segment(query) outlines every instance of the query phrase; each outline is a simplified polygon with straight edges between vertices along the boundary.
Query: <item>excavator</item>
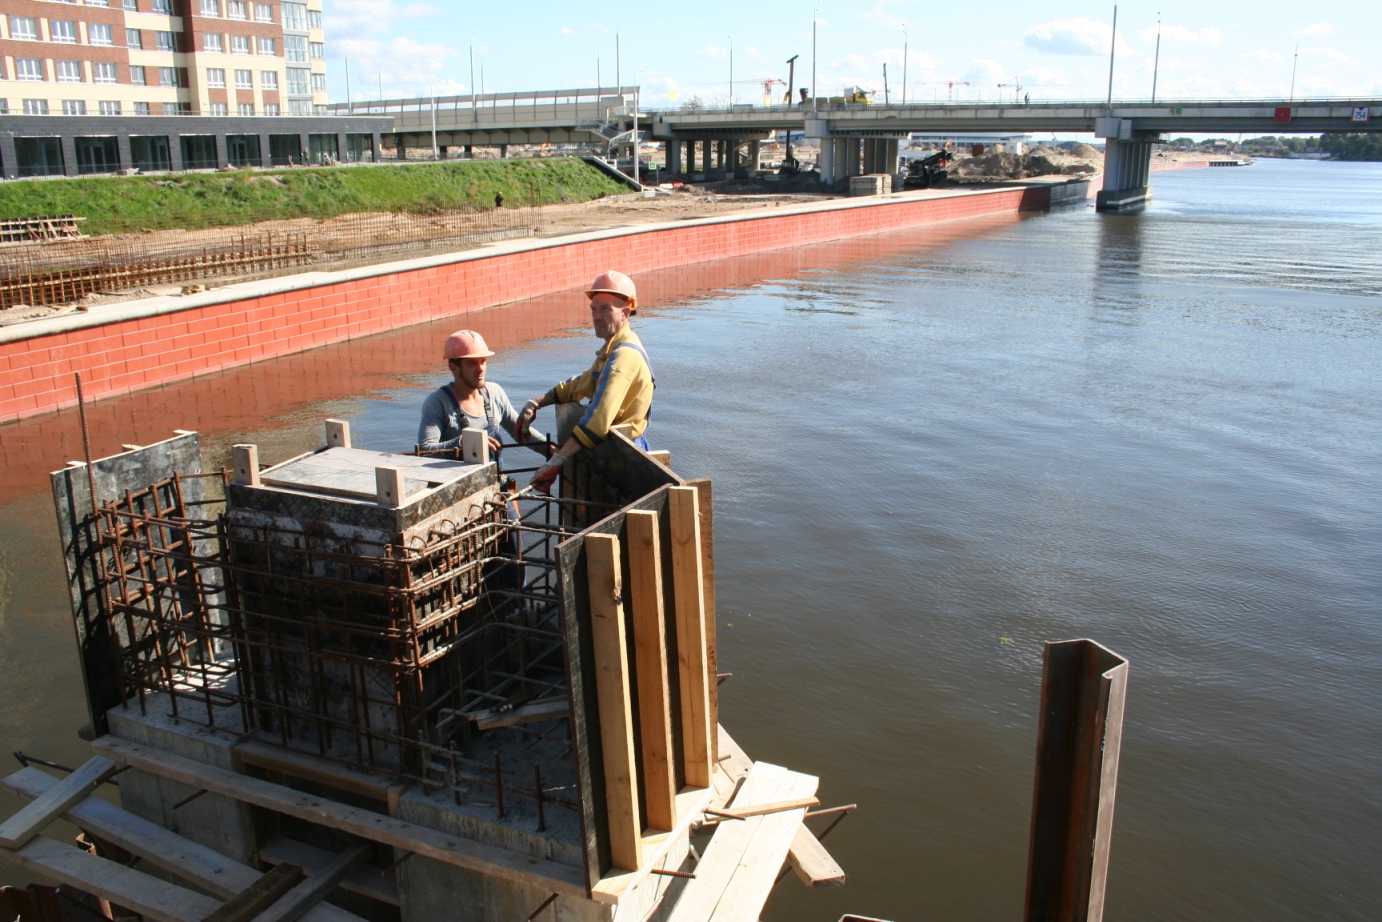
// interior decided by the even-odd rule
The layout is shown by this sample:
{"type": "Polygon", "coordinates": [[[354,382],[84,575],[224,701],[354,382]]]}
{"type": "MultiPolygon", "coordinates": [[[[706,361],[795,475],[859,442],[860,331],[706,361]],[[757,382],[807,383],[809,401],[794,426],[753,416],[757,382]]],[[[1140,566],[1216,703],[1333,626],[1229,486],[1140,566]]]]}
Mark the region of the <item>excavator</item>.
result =
{"type": "Polygon", "coordinates": [[[947,167],[954,159],[953,153],[946,148],[925,158],[909,160],[903,187],[912,189],[927,188],[943,183],[948,177],[947,167]]]}

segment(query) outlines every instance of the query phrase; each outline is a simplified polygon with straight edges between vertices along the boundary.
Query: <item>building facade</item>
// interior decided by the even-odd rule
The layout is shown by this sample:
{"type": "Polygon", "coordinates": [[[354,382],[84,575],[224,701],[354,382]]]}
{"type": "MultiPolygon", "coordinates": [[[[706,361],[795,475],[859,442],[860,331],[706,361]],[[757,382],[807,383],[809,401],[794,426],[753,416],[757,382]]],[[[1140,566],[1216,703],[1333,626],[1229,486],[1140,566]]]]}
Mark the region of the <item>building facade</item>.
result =
{"type": "MultiPolygon", "coordinates": [[[[192,151],[187,157],[131,154],[132,159],[116,158],[103,149],[144,131],[125,122],[128,117],[195,116],[236,119],[327,116],[325,41],[320,0],[0,0],[0,122],[0,156],[5,177],[100,172],[152,163],[220,164],[242,162],[270,166],[270,151],[192,151]],[[73,133],[67,128],[21,117],[55,116],[108,119],[110,144],[67,145],[73,133]],[[64,147],[70,147],[78,162],[55,160],[64,147]],[[40,135],[27,134],[36,124],[40,135]]],[[[316,159],[358,159],[358,144],[344,150],[318,151],[316,159]]],[[[237,135],[268,135],[267,129],[238,126],[237,135]]],[[[180,131],[165,138],[169,146],[181,149],[180,131]]],[[[318,134],[345,134],[322,125],[318,134]]],[[[190,134],[218,133],[204,125],[190,134]]],[[[299,162],[307,145],[293,150],[299,162]]]]}

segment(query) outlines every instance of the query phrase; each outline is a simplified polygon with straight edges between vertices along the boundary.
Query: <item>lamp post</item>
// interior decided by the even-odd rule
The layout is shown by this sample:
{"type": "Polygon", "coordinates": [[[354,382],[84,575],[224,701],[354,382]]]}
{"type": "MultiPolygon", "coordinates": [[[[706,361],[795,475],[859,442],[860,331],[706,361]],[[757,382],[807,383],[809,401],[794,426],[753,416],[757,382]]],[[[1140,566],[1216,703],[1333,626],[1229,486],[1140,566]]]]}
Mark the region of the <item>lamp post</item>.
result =
{"type": "Polygon", "coordinates": [[[816,101],[818,96],[816,59],[817,49],[817,24],[819,9],[819,0],[814,5],[812,29],[812,83],[811,94],[813,116],[817,111],[817,105],[816,101]]]}
{"type": "Polygon", "coordinates": [[[439,159],[439,150],[437,142],[436,113],[436,105],[435,84],[429,86],[431,98],[431,121],[432,151],[434,161],[439,159]]]}
{"type": "Polygon", "coordinates": [[[473,126],[478,126],[478,114],[476,97],[475,92],[476,87],[475,82],[474,57],[474,40],[475,32],[472,30],[469,50],[470,72],[470,99],[472,111],[472,122],[473,126]]]}
{"type": "Polygon", "coordinates": [[[1161,37],[1161,15],[1158,11],[1158,28],[1154,59],[1154,70],[1151,102],[1155,104],[1159,61],[1159,48],[1161,37]]]}
{"type": "Polygon", "coordinates": [[[1112,88],[1114,73],[1114,57],[1116,46],[1116,31],[1117,5],[1115,4],[1113,11],[1112,29],[1111,38],[1110,57],[1107,104],[1111,107],[1112,88]]]}
{"type": "Polygon", "coordinates": [[[1293,67],[1290,90],[1288,101],[1293,101],[1294,97],[1294,84],[1296,80],[1298,60],[1298,53],[1299,47],[1297,43],[1293,57],[1293,67]]]}
{"type": "Polygon", "coordinates": [[[600,57],[598,44],[594,44],[593,46],[596,52],[597,74],[597,82],[596,80],[597,93],[601,86],[600,65],[600,57]]]}
{"type": "Polygon", "coordinates": [[[734,103],[733,61],[733,41],[732,36],[727,36],[729,43],[729,102],[732,110],[734,103]]]}
{"type": "Polygon", "coordinates": [[[905,21],[902,25],[904,33],[904,67],[902,87],[902,105],[906,106],[907,90],[907,75],[908,53],[908,33],[905,21]]]}

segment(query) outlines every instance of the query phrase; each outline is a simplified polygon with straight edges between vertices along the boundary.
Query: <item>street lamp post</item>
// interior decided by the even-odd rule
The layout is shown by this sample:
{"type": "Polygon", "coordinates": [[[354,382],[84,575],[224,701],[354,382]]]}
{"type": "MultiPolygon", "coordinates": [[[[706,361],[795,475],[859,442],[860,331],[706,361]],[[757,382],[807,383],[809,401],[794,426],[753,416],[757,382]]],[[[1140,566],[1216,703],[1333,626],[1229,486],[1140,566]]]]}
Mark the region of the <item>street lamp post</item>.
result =
{"type": "Polygon", "coordinates": [[[907,75],[908,53],[908,34],[906,24],[902,24],[904,35],[904,67],[902,87],[902,103],[905,107],[907,96],[907,75]]]}
{"type": "Polygon", "coordinates": [[[470,99],[472,111],[472,125],[478,127],[478,116],[477,103],[475,91],[476,87],[475,81],[474,58],[474,40],[475,32],[472,32],[469,51],[470,71],[470,99]]]}
{"type": "Polygon", "coordinates": [[[1151,102],[1155,104],[1158,72],[1159,66],[1159,48],[1161,37],[1161,15],[1158,11],[1158,29],[1155,49],[1154,62],[1154,71],[1151,98],[1151,102]]]}
{"type": "Polygon", "coordinates": [[[732,36],[727,36],[729,43],[729,101],[731,110],[734,104],[734,100],[733,61],[733,40],[732,36]]]}
{"type": "Polygon", "coordinates": [[[817,105],[816,101],[818,96],[816,59],[817,49],[817,25],[819,9],[819,0],[814,5],[812,29],[812,80],[811,95],[813,116],[817,111],[817,105]]]}

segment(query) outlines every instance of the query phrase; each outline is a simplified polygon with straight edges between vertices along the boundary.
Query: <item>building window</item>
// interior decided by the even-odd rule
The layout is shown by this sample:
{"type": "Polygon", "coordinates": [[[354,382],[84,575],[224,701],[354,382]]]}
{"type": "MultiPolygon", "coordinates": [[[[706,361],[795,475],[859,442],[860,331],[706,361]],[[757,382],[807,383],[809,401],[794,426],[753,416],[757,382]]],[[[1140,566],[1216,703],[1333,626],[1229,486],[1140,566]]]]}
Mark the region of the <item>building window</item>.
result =
{"type": "Polygon", "coordinates": [[[73,61],[57,60],[55,64],[58,82],[73,83],[83,82],[82,66],[80,61],[73,61]]]}
{"type": "Polygon", "coordinates": [[[306,31],[308,27],[307,22],[306,5],[302,3],[290,2],[284,2],[282,6],[283,29],[290,30],[306,31]]]}
{"type": "Polygon", "coordinates": [[[85,101],[81,100],[63,100],[62,107],[64,115],[79,115],[83,116],[87,114],[85,101]]]}
{"type": "Polygon", "coordinates": [[[234,73],[235,88],[240,89],[253,89],[252,71],[245,69],[236,69],[234,73]]]}
{"type": "Polygon", "coordinates": [[[149,116],[151,113],[151,105],[147,102],[134,102],[134,114],[137,116],[149,116]]]}
{"type": "Polygon", "coordinates": [[[0,97],[0,115],[8,115],[9,111],[8,100],[0,97]]]}
{"type": "Polygon", "coordinates": [[[257,46],[257,54],[263,56],[273,56],[277,54],[277,44],[275,38],[261,37],[256,38],[257,46]]]}
{"type": "Polygon", "coordinates": [[[99,111],[101,115],[109,115],[118,116],[122,114],[121,109],[121,103],[118,101],[99,101],[99,111]]]}
{"type": "Polygon", "coordinates": [[[49,115],[48,101],[44,99],[25,99],[23,102],[23,113],[26,115],[49,115]]]}
{"type": "Polygon", "coordinates": [[[300,36],[290,36],[284,36],[284,55],[286,61],[298,63],[308,63],[306,38],[300,36]]]}
{"type": "Polygon", "coordinates": [[[86,0],[86,6],[103,7],[108,7],[109,5],[108,0],[86,0]]]}
{"type": "Polygon", "coordinates": [[[123,0],[123,9],[127,11],[138,12],[137,0],[123,0]]]}
{"type": "Polygon", "coordinates": [[[177,71],[176,67],[159,67],[160,87],[178,87],[177,71]]]}
{"type": "Polygon", "coordinates": [[[75,21],[55,20],[49,20],[50,41],[57,43],[64,43],[73,44],[77,43],[77,29],[75,21]]]}
{"type": "Polygon", "coordinates": [[[126,28],[126,42],[128,47],[134,49],[142,49],[142,33],[140,29],[134,28],[126,28]]]}
{"type": "Polygon", "coordinates": [[[326,93],[326,74],[315,73],[311,75],[311,84],[313,93],[326,93]]]}
{"type": "Polygon", "coordinates": [[[146,85],[146,71],[144,65],[130,65],[130,81],[131,85],[141,86],[146,85]]]}
{"type": "Polygon", "coordinates": [[[9,16],[9,24],[10,38],[14,40],[29,40],[34,41],[38,40],[38,33],[37,20],[32,17],[9,16]]]}
{"type": "Polygon", "coordinates": [[[250,54],[250,41],[248,36],[242,35],[230,35],[230,49],[232,54],[250,54]]]}
{"type": "Polygon", "coordinates": [[[30,58],[15,58],[16,78],[21,81],[42,81],[46,79],[42,60],[30,58]]]}
{"type": "Polygon", "coordinates": [[[262,23],[270,23],[274,22],[273,15],[273,9],[271,5],[266,3],[254,3],[255,17],[255,21],[262,23]]]}
{"type": "Polygon", "coordinates": [[[271,116],[275,117],[281,115],[281,107],[277,104],[270,104],[266,103],[264,106],[264,116],[271,116]]]}
{"type": "Polygon", "coordinates": [[[200,12],[203,17],[214,18],[220,18],[220,13],[219,0],[200,0],[200,12]]]}
{"type": "Polygon", "coordinates": [[[227,8],[228,18],[243,21],[248,19],[248,3],[244,0],[229,0],[227,8]]]}
{"type": "Polygon", "coordinates": [[[279,85],[278,82],[278,72],[274,71],[261,71],[261,88],[265,90],[277,90],[279,85]]]}
{"type": "Polygon", "coordinates": [[[290,114],[296,116],[304,116],[312,114],[312,105],[310,100],[298,99],[289,100],[290,114]]]}
{"type": "Polygon", "coordinates": [[[152,0],[152,12],[160,14],[164,14],[171,15],[172,11],[171,0],[152,0]]]}
{"type": "Polygon", "coordinates": [[[220,103],[210,103],[210,115],[223,117],[228,115],[228,107],[227,103],[222,102],[220,103]]]}
{"type": "Polygon", "coordinates": [[[113,32],[112,28],[109,24],[97,23],[90,23],[88,26],[88,40],[91,45],[109,46],[113,46],[113,32]]]}
{"type": "Polygon", "coordinates": [[[116,64],[108,62],[93,62],[92,67],[93,82],[100,84],[114,84],[118,82],[116,64]]]}
{"type": "Polygon", "coordinates": [[[171,31],[155,31],[155,40],[155,49],[162,52],[172,52],[176,50],[176,44],[175,33],[171,31]]]}
{"type": "Polygon", "coordinates": [[[206,70],[207,82],[207,86],[211,88],[226,88],[225,69],[221,68],[209,68],[206,70]]]}
{"type": "Polygon", "coordinates": [[[223,53],[223,36],[218,33],[203,33],[203,52],[223,53]]]}
{"type": "Polygon", "coordinates": [[[318,10],[308,10],[308,24],[310,29],[322,29],[322,11],[318,10]]]}
{"type": "Polygon", "coordinates": [[[186,102],[176,102],[170,103],[166,102],[162,104],[163,115],[191,115],[191,104],[186,102]]]}
{"type": "Polygon", "coordinates": [[[309,95],[309,71],[290,67],[287,71],[287,90],[289,95],[309,95]]]}
{"type": "Polygon", "coordinates": [[[310,60],[317,61],[321,61],[325,59],[324,50],[324,43],[320,42],[309,42],[309,54],[310,60]]]}
{"type": "Polygon", "coordinates": [[[237,106],[237,115],[242,117],[247,116],[254,116],[254,107],[253,103],[239,103],[237,106]]]}

